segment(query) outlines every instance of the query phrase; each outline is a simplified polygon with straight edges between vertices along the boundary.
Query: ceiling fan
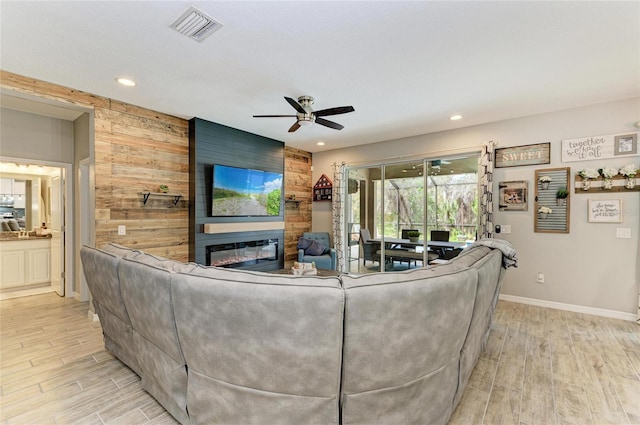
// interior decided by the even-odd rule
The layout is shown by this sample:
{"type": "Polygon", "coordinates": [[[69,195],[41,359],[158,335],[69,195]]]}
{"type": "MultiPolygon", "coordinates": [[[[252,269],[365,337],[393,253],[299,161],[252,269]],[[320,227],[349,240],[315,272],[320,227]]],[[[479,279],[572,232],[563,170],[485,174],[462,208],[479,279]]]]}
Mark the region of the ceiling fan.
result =
{"type": "Polygon", "coordinates": [[[296,110],[297,115],[253,115],[253,117],[265,117],[269,118],[276,117],[293,117],[297,118],[296,122],[289,128],[288,132],[294,132],[302,126],[312,125],[314,122],[333,129],[340,130],[345,128],[341,125],[321,117],[348,113],[356,110],[351,106],[344,106],[325,109],[317,111],[312,111],[311,106],[314,102],[313,96],[300,96],[297,101],[289,97],[284,96],[285,100],[296,110]]]}

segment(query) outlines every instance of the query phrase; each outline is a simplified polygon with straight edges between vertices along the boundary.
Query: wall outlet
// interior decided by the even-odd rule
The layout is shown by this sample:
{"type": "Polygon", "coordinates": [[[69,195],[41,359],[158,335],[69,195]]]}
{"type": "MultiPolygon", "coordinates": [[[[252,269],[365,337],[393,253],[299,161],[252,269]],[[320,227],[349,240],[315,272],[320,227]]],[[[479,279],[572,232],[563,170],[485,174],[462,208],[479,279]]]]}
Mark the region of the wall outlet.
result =
{"type": "Polygon", "coordinates": [[[118,235],[121,236],[126,235],[126,226],[124,225],[118,225],[118,235]]]}
{"type": "Polygon", "coordinates": [[[542,272],[538,272],[537,275],[537,283],[544,283],[544,274],[542,272]]]}
{"type": "Polygon", "coordinates": [[[510,234],[511,232],[511,225],[502,225],[501,227],[502,233],[506,234],[510,234]]]}

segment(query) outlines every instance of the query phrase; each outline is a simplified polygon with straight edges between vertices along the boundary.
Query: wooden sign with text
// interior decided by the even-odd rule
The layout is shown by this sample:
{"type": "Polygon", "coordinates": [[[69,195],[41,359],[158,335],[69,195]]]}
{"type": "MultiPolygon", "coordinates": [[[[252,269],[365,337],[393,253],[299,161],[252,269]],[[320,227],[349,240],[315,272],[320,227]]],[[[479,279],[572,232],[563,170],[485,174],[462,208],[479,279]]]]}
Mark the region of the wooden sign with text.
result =
{"type": "Polygon", "coordinates": [[[537,144],[495,149],[495,168],[511,167],[520,166],[546,164],[550,164],[550,143],[543,143],[537,144]]]}
{"type": "Polygon", "coordinates": [[[638,152],[637,145],[638,133],[629,133],[625,134],[617,134],[586,137],[577,139],[568,139],[562,140],[562,149],[561,158],[562,162],[597,160],[626,156],[635,156],[638,152]]]}

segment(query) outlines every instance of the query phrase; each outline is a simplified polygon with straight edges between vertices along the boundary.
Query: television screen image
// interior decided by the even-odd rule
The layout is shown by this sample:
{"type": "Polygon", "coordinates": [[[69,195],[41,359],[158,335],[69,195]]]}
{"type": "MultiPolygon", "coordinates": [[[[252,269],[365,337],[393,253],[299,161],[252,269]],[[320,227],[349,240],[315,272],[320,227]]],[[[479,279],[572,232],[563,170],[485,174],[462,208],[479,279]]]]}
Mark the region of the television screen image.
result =
{"type": "Polygon", "coordinates": [[[284,174],[252,169],[234,167],[215,164],[213,168],[212,211],[212,216],[280,216],[281,194],[284,174]]]}

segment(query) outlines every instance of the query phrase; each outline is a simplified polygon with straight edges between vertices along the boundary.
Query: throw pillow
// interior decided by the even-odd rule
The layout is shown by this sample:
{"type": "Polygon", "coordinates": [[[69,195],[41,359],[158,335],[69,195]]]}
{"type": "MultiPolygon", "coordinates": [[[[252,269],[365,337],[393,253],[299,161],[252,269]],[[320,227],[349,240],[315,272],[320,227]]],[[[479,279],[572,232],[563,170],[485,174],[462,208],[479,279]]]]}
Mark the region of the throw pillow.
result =
{"type": "Polygon", "coordinates": [[[305,255],[315,256],[319,256],[324,254],[325,250],[325,246],[321,243],[315,240],[312,240],[310,245],[305,251],[305,255]]]}
{"type": "Polygon", "coordinates": [[[310,246],[313,241],[313,240],[302,237],[300,237],[298,243],[297,248],[300,249],[306,250],[310,246]]]}
{"type": "Polygon", "coordinates": [[[8,224],[12,232],[13,231],[20,231],[20,227],[17,221],[18,220],[12,219],[8,221],[8,224]]]}

